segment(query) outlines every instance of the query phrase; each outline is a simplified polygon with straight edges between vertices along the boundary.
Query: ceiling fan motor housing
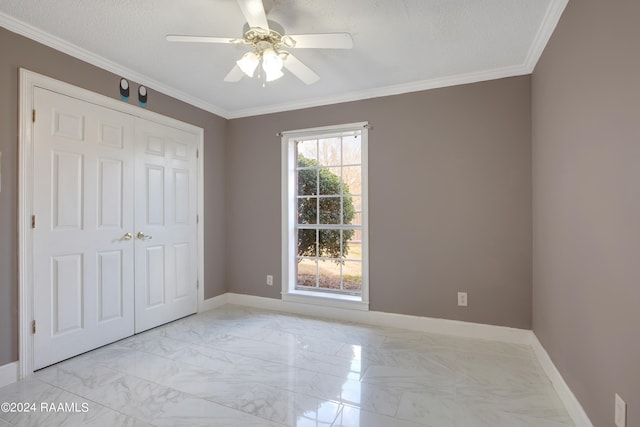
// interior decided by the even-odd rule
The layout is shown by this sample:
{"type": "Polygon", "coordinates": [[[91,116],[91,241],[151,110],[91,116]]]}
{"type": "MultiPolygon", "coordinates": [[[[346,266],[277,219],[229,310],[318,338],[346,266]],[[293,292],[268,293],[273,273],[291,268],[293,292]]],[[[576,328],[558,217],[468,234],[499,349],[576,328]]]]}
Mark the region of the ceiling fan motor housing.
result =
{"type": "Polygon", "coordinates": [[[270,48],[277,49],[283,47],[290,48],[294,48],[296,44],[295,40],[288,36],[284,36],[275,30],[269,29],[265,29],[257,27],[252,27],[242,36],[245,43],[254,47],[257,51],[261,52],[265,49],[270,48]]]}

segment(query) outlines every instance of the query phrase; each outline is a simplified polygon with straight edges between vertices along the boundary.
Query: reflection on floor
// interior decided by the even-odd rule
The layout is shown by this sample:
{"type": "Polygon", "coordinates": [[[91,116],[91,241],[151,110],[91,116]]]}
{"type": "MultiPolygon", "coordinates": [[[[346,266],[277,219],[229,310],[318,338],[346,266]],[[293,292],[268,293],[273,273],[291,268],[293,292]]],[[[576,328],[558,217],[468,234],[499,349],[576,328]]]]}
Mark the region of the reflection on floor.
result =
{"type": "Polygon", "coordinates": [[[529,348],[525,346],[329,321],[234,306],[225,306],[216,310],[189,317],[113,344],[37,372],[33,378],[0,389],[0,402],[28,403],[35,412],[0,412],[0,426],[226,426],[305,426],[413,427],[418,426],[556,427],[573,425],[565,409],[529,348]]]}

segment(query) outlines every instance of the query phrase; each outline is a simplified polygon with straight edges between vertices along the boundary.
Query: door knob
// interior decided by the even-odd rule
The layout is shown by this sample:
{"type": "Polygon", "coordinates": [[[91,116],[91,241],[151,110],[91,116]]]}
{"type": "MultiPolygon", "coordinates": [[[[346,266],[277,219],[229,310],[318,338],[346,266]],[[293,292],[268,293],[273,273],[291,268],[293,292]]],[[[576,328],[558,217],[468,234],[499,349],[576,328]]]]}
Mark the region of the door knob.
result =
{"type": "Polygon", "coordinates": [[[146,235],[141,232],[138,232],[136,236],[138,239],[142,240],[147,239],[151,239],[152,237],[153,236],[146,235]]]}
{"type": "Polygon", "coordinates": [[[128,233],[125,233],[121,239],[121,240],[125,240],[127,241],[132,239],[133,237],[131,233],[127,232],[128,233]]]}

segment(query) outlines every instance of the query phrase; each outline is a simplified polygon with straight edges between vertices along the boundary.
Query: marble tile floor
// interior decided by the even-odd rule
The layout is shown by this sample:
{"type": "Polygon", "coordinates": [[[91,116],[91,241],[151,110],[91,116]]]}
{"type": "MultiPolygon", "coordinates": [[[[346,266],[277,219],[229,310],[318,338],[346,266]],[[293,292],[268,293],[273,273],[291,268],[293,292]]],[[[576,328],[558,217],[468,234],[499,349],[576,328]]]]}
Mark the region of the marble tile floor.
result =
{"type": "Polygon", "coordinates": [[[109,426],[147,426],[344,427],[556,427],[573,426],[571,419],[528,346],[337,322],[228,305],[215,310],[188,317],[112,344],[36,372],[33,377],[0,389],[0,402],[35,404],[35,412],[0,412],[0,426],[109,426]]]}

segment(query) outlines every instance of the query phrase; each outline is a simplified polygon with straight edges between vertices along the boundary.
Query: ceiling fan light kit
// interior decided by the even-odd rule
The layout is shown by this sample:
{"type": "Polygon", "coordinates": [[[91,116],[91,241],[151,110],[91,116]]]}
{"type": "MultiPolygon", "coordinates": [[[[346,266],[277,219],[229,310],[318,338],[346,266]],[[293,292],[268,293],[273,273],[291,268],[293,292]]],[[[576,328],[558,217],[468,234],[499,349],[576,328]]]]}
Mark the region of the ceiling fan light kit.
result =
{"type": "Polygon", "coordinates": [[[266,74],[266,81],[268,82],[276,80],[283,76],[282,70],[284,62],[281,56],[276,52],[274,48],[270,47],[262,51],[262,67],[266,74]]]}
{"type": "Polygon", "coordinates": [[[354,46],[350,33],[305,34],[297,35],[284,35],[279,32],[269,28],[262,0],[237,0],[239,6],[247,21],[249,28],[240,39],[204,36],[170,35],[166,36],[167,41],[233,44],[242,44],[250,46],[253,50],[244,54],[223,80],[230,82],[237,82],[245,75],[253,79],[258,65],[262,64],[263,76],[260,72],[257,77],[263,79],[263,87],[265,82],[272,82],[284,76],[283,67],[306,84],[312,84],[320,79],[318,75],[289,52],[282,49],[307,48],[319,48],[350,49],[354,46]]]}
{"type": "Polygon", "coordinates": [[[253,77],[255,71],[260,61],[260,57],[257,53],[253,52],[246,52],[241,59],[237,61],[237,64],[244,73],[249,77],[253,77]]]}

